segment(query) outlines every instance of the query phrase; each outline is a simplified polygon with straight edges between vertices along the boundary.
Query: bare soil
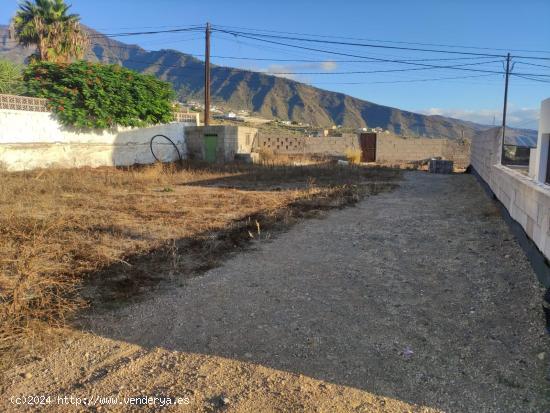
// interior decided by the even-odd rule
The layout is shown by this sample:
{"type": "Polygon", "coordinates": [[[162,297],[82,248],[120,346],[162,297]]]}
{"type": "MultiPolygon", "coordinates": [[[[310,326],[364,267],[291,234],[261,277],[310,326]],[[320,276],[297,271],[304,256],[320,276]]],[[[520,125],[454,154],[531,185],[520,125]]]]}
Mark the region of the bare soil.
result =
{"type": "MultiPolygon", "coordinates": [[[[87,313],[73,328],[58,332],[64,343],[48,356],[14,368],[6,375],[0,402],[0,411],[32,411],[29,406],[16,409],[8,402],[11,396],[28,394],[118,397],[121,404],[98,407],[44,405],[44,411],[134,411],[121,400],[133,396],[189,397],[190,405],[169,408],[165,411],[206,412],[550,412],[549,383],[546,379],[549,343],[540,309],[541,290],[523,253],[493,204],[471,175],[440,176],[408,171],[399,189],[368,198],[353,207],[331,212],[323,219],[303,221],[273,239],[258,238],[253,247],[198,277],[162,284],[162,288],[150,291],[148,299],[108,311],[87,313]]],[[[144,411],[161,411],[160,407],[147,406],[144,411]]]]}

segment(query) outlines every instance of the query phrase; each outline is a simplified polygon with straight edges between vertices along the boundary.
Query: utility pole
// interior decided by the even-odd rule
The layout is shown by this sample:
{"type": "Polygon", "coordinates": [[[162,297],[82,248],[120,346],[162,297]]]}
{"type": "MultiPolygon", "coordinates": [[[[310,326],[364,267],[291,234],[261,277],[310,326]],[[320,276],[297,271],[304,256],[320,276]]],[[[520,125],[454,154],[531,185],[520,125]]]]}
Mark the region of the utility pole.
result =
{"type": "Polygon", "coordinates": [[[509,79],[511,56],[509,52],[507,55],[506,65],[505,84],[504,102],[503,109],[502,133],[501,157],[501,164],[504,164],[505,156],[505,143],[506,121],[507,110],[508,92],[509,79]]]}
{"type": "Polygon", "coordinates": [[[206,23],[205,42],[205,72],[204,99],[205,97],[204,106],[204,125],[209,127],[210,121],[210,31],[211,33],[210,23],[206,23]]]}

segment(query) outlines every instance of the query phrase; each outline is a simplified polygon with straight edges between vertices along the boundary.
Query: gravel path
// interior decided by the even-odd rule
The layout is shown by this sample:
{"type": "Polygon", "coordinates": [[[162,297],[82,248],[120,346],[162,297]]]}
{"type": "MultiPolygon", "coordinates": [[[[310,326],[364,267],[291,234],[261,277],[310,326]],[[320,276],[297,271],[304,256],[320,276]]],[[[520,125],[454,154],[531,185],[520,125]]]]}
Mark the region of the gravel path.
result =
{"type": "MultiPolygon", "coordinates": [[[[409,172],[397,190],[368,198],[355,207],[333,212],[323,219],[304,221],[273,240],[257,242],[253,249],[233,257],[221,267],[154,296],[148,300],[90,320],[88,333],[72,331],[64,346],[45,359],[11,371],[0,407],[16,411],[8,402],[9,396],[27,394],[119,396],[117,406],[104,406],[103,411],[129,411],[122,398],[147,394],[189,398],[189,405],[173,406],[169,411],[202,412],[216,411],[239,412],[550,412],[549,382],[545,380],[549,339],[544,335],[540,301],[541,290],[525,257],[494,206],[471,175],[448,176],[409,172]]],[[[50,405],[50,411],[75,411],[75,407],[50,405]]]]}

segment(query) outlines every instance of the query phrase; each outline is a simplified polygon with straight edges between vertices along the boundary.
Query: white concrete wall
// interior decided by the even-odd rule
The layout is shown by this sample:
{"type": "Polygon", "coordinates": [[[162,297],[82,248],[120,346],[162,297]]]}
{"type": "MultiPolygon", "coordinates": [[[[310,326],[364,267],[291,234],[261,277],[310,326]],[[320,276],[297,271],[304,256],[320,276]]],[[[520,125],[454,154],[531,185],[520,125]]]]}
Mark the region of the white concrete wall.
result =
{"type": "Polygon", "coordinates": [[[544,184],[511,168],[500,165],[501,133],[496,129],[479,135],[473,139],[471,150],[471,163],[473,168],[489,186],[495,195],[508,211],[511,217],[518,222],[544,255],[550,260],[550,186],[544,184]]]}
{"type": "Polygon", "coordinates": [[[550,98],[542,101],[541,107],[538,136],[537,149],[534,166],[533,167],[535,174],[535,180],[541,183],[544,183],[546,179],[546,175],[548,156],[548,152],[550,148],[550,98]]]}
{"type": "MultiPolygon", "coordinates": [[[[173,140],[184,157],[186,153],[184,134],[184,128],[189,123],[173,123],[144,128],[119,128],[112,130],[82,133],[62,126],[50,112],[31,112],[15,110],[0,110],[0,166],[8,170],[13,171],[52,167],[113,166],[122,166],[153,163],[154,159],[150,149],[150,140],[154,135],[163,134],[173,140]]],[[[164,161],[178,160],[177,152],[169,142],[162,138],[157,138],[153,147],[158,158],[164,161]]]]}

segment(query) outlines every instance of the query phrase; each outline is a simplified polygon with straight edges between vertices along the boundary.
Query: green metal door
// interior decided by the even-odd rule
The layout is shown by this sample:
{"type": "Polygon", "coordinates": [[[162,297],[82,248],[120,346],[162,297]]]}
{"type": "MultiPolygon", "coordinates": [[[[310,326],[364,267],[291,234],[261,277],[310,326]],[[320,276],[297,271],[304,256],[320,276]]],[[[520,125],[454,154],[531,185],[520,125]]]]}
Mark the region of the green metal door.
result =
{"type": "Polygon", "coordinates": [[[215,163],[217,159],[216,159],[218,136],[213,134],[211,136],[210,134],[204,136],[205,152],[205,159],[206,161],[211,163],[215,163]]]}

